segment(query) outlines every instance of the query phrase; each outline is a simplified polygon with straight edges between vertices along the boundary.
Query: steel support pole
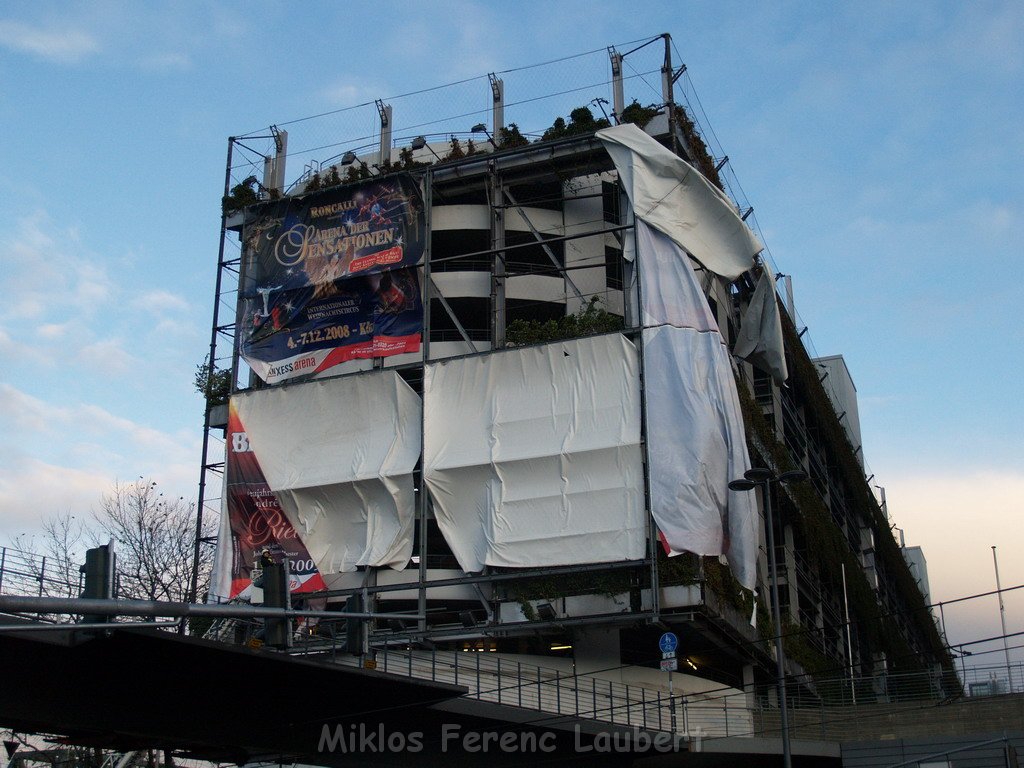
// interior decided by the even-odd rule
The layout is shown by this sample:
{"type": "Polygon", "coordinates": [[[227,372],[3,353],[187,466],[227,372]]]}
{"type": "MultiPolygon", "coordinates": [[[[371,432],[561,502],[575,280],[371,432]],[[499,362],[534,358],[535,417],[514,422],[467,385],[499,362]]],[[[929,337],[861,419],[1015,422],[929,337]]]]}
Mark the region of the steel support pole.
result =
{"type": "Polygon", "coordinates": [[[663,97],[666,103],[669,126],[669,133],[671,141],[671,148],[674,154],[678,154],[679,149],[676,131],[676,108],[674,100],[673,83],[674,70],[671,55],[671,37],[667,32],[662,35],[664,42],[664,63],[662,69],[662,81],[663,97]]]}
{"type": "MultiPolygon", "coordinates": [[[[651,593],[651,609],[653,613],[652,623],[659,621],[660,607],[660,577],[658,569],[658,548],[660,544],[658,537],[658,526],[650,509],[651,489],[650,466],[650,442],[647,438],[649,426],[647,415],[647,388],[643,336],[643,296],[640,288],[639,259],[635,258],[632,264],[636,275],[636,302],[638,330],[637,346],[640,372],[641,430],[643,436],[644,452],[643,470],[645,499],[647,503],[647,555],[649,559],[649,574],[651,593]]],[[[636,232],[635,227],[630,234],[623,237],[624,249],[627,237],[633,237],[633,253],[637,254],[636,243],[636,232]]]]}
{"type": "Polygon", "coordinates": [[[764,500],[769,549],[768,553],[769,567],[771,574],[771,584],[775,638],[777,670],[777,684],[779,701],[784,768],[792,768],[785,679],[785,660],[782,635],[781,612],[779,600],[778,580],[774,531],[774,523],[772,511],[770,478],[761,483],[764,500]]]}
{"type": "MultiPolygon", "coordinates": [[[[208,460],[211,407],[208,402],[204,404],[204,420],[201,453],[201,468],[196,509],[196,524],[191,576],[188,597],[190,604],[197,601],[199,567],[203,525],[203,508],[205,501],[206,474],[208,470],[208,460]]],[[[208,359],[209,373],[212,377],[215,366],[220,302],[226,233],[227,213],[222,213],[211,333],[208,359]]],[[[225,171],[224,196],[230,193],[231,167],[233,156],[234,137],[229,138],[225,171]]],[[[184,623],[180,631],[184,631],[184,623]]]]}
{"type": "Polygon", "coordinates": [[[847,645],[847,651],[849,666],[851,698],[852,704],[856,704],[855,674],[851,632],[851,625],[849,613],[849,608],[845,567],[845,563],[841,564],[845,619],[845,630],[847,645]]]}
{"type": "Polygon", "coordinates": [[[502,349],[505,345],[506,317],[505,287],[506,277],[506,256],[504,252],[505,240],[505,209],[501,206],[504,200],[503,185],[494,163],[489,163],[489,204],[491,208],[491,246],[493,253],[491,269],[491,334],[492,350],[502,349]]]}
{"type": "Polygon", "coordinates": [[[586,300],[566,270],[564,264],[560,264],[550,247],[545,241],[542,235],[529,218],[522,206],[518,203],[510,189],[504,188],[504,194],[526,224],[534,238],[548,257],[554,267],[561,275],[583,306],[587,305],[586,300]]]}
{"type": "MultiPolygon", "coordinates": [[[[425,238],[423,264],[423,322],[421,386],[421,400],[425,395],[425,376],[430,357],[431,309],[432,295],[431,259],[432,251],[431,234],[432,216],[433,172],[428,169],[424,177],[423,186],[425,238]]],[[[424,633],[427,629],[426,618],[427,593],[426,588],[427,573],[429,496],[426,487],[422,448],[425,437],[425,409],[421,409],[420,436],[421,440],[419,500],[418,510],[419,518],[418,611],[422,616],[418,624],[419,630],[424,633]]]]}
{"type": "Polygon", "coordinates": [[[991,546],[992,551],[999,604],[1000,615],[1002,631],[1002,639],[1007,670],[1008,678],[1008,693],[1012,693],[1014,689],[1010,656],[1007,641],[1007,633],[1005,617],[1005,606],[1003,598],[998,567],[997,550],[997,546],[991,546]]]}
{"type": "Polygon", "coordinates": [[[620,124],[622,119],[622,113],[625,107],[622,68],[623,56],[616,51],[614,47],[609,47],[608,51],[610,60],[612,77],[613,113],[616,124],[620,124]]]}

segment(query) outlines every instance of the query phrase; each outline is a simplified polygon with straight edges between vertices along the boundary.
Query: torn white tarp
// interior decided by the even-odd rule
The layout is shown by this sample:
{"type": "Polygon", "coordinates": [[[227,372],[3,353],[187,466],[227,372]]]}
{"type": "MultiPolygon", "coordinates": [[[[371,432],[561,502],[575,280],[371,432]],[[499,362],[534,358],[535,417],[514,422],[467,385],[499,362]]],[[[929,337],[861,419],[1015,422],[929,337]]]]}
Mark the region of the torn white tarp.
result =
{"type": "Polygon", "coordinates": [[[227,492],[221,494],[221,499],[217,538],[210,577],[209,590],[207,594],[207,602],[214,603],[224,602],[231,598],[233,567],[233,549],[234,541],[232,536],[230,522],[227,511],[227,492]]]}
{"type": "Polygon", "coordinates": [[[729,198],[705,179],[701,173],[634,125],[625,124],[597,131],[597,135],[611,156],[636,217],[666,234],[713,272],[733,280],[752,267],[752,259],[764,246],[741,219],[729,198]]]}
{"type": "Polygon", "coordinates": [[[734,354],[770,374],[779,385],[783,385],[788,377],[788,371],[785,358],[780,314],[774,277],[770,268],[765,264],[752,298],[742,317],[740,330],[734,348],[734,354]]]}
{"type": "Polygon", "coordinates": [[[643,557],[645,548],[644,499],[640,438],[640,395],[637,349],[619,333],[433,363],[426,368],[424,386],[425,427],[424,472],[439,526],[464,571],[478,571],[488,566],[530,567],[616,561],[643,557]]]}
{"type": "Polygon", "coordinates": [[[235,399],[249,442],[270,487],[322,574],[354,570],[361,565],[404,568],[411,556],[415,505],[412,471],[420,455],[421,400],[393,370],[334,378],[249,392],[235,399]]]}
{"type": "Polygon", "coordinates": [[[705,333],[667,326],[643,330],[647,428],[652,514],[670,548],[705,555],[725,554],[739,583],[753,589],[759,540],[758,519],[751,493],[729,491],[728,482],[742,477],[749,464],[738,400],[728,356],[717,333],[705,333]]]}
{"type": "Polygon", "coordinates": [[[719,333],[719,329],[708,302],[694,274],[690,259],[668,236],[652,228],[643,221],[636,221],[635,228],[637,249],[640,254],[640,289],[642,326],[647,327],[665,325],[719,333]]]}
{"type": "Polygon", "coordinates": [[[675,551],[688,551],[703,555],[726,555],[737,580],[747,588],[754,588],[759,535],[758,518],[751,493],[729,491],[728,482],[741,477],[750,466],[741,412],[729,354],[686,254],[669,238],[637,221],[637,246],[644,320],[648,322],[642,333],[651,511],[666,542],[675,551]],[[657,291],[648,291],[646,286],[654,280],[662,283],[657,291]],[[662,270],[667,263],[673,266],[667,273],[662,270]],[[648,306],[649,293],[655,294],[648,306]]]}

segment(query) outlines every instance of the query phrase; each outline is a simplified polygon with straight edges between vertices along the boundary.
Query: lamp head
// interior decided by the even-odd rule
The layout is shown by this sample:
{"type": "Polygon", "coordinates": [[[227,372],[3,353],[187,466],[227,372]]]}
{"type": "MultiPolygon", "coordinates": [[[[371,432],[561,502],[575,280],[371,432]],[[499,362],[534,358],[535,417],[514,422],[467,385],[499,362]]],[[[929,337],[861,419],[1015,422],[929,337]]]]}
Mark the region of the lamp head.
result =
{"type": "Polygon", "coordinates": [[[352,165],[357,159],[355,153],[351,151],[347,151],[342,157],[340,162],[342,166],[352,165]]]}
{"type": "Polygon", "coordinates": [[[747,479],[738,479],[731,481],[728,485],[729,489],[735,491],[748,491],[756,487],[759,484],[747,479]]]}
{"type": "Polygon", "coordinates": [[[486,133],[487,131],[486,125],[483,123],[478,123],[471,128],[471,133],[486,133]]]}
{"type": "Polygon", "coordinates": [[[806,472],[802,470],[792,470],[781,474],[778,479],[783,484],[802,482],[808,479],[808,476],[806,472]]]}
{"type": "Polygon", "coordinates": [[[748,470],[744,473],[744,477],[748,480],[758,483],[774,479],[774,473],[769,469],[761,467],[755,467],[748,470]]]}
{"type": "Polygon", "coordinates": [[[412,150],[418,150],[424,148],[427,144],[426,140],[424,136],[416,136],[412,141],[410,146],[412,150]]]}

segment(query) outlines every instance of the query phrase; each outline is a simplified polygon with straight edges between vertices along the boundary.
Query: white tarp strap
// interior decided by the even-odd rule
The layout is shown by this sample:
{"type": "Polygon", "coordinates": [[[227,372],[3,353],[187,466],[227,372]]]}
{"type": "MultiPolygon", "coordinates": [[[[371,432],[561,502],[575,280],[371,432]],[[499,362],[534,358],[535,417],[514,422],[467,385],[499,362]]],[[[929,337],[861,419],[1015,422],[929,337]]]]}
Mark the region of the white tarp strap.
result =
{"type": "Polygon", "coordinates": [[[727,483],[742,476],[750,466],[743,424],[730,357],[686,254],[670,238],[639,221],[636,229],[644,317],[647,324],[642,333],[651,512],[667,544],[674,552],[687,551],[702,555],[726,555],[734,575],[744,587],[754,588],[759,540],[758,518],[751,494],[730,491],[727,483]]]}
{"type": "Polygon", "coordinates": [[[664,233],[711,271],[733,280],[753,266],[752,259],[764,247],[742,220],[728,197],[704,178],[701,173],[634,125],[623,124],[598,131],[596,135],[610,154],[637,218],[664,233]]]}
{"type": "Polygon", "coordinates": [[[234,554],[233,540],[227,508],[227,502],[228,494],[226,488],[221,495],[220,513],[218,525],[218,534],[210,577],[210,583],[207,602],[222,602],[228,600],[231,595],[233,558],[234,554]]]}
{"type": "Polygon", "coordinates": [[[424,475],[440,528],[464,571],[475,572],[486,566],[533,567],[616,561],[643,557],[645,546],[643,475],[640,441],[639,363],[636,348],[619,333],[431,363],[425,370],[424,389],[425,422],[424,475]]]}
{"type": "Polygon", "coordinates": [[[322,574],[351,571],[360,566],[387,566],[403,569],[411,558],[415,501],[412,473],[420,454],[421,401],[416,393],[393,371],[381,371],[248,392],[236,398],[238,413],[267,482],[322,574]]]}
{"type": "Polygon", "coordinates": [[[781,387],[789,377],[784,351],[781,321],[774,277],[769,266],[765,264],[751,300],[743,315],[739,332],[734,348],[734,354],[770,374],[781,387]]]}

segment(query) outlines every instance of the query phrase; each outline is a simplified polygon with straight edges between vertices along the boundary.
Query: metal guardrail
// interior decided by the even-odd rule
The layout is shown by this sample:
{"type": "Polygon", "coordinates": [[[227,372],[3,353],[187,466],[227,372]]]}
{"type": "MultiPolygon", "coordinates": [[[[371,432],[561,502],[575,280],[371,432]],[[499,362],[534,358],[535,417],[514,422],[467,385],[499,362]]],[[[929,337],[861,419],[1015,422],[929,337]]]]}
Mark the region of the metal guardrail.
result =
{"type": "Polygon", "coordinates": [[[469,698],[528,709],[556,716],[571,716],[654,731],[699,735],[707,737],[748,736],[754,732],[754,711],[743,693],[723,694],[719,692],[706,697],[699,694],[670,695],[658,688],[618,682],[588,674],[577,674],[521,662],[486,652],[430,651],[384,649],[377,653],[377,670],[438,682],[467,686],[469,698]]]}
{"type": "MultiPolygon", "coordinates": [[[[760,686],[750,693],[722,687],[699,693],[669,695],[662,686],[618,682],[596,673],[581,673],[536,665],[485,650],[411,650],[407,647],[382,647],[374,652],[377,671],[466,687],[466,698],[537,711],[537,723],[566,716],[705,739],[758,736],[778,737],[781,725],[772,685],[760,686]]],[[[976,732],[980,722],[1001,727],[1024,714],[1019,696],[949,697],[935,672],[878,675],[855,680],[859,693],[856,704],[838,694],[826,699],[803,689],[790,700],[790,733],[796,739],[847,741],[877,737],[881,730],[902,736],[932,735],[976,732]]],[[[365,657],[345,652],[344,631],[338,622],[324,621],[326,635],[299,632],[291,653],[317,655],[345,665],[360,666],[365,657]]],[[[817,680],[818,689],[849,687],[849,679],[817,680]]]]}
{"type": "Polygon", "coordinates": [[[76,597],[82,592],[83,578],[78,566],[11,547],[1,547],[0,552],[0,594],[23,596],[49,596],[76,597]]]}
{"type": "Polygon", "coordinates": [[[1000,695],[1012,693],[1024,693],[1024,662],[1014,662],[1009,664],[966,667],[962,671],[965,695],[973,697],[1000,695]]]}

